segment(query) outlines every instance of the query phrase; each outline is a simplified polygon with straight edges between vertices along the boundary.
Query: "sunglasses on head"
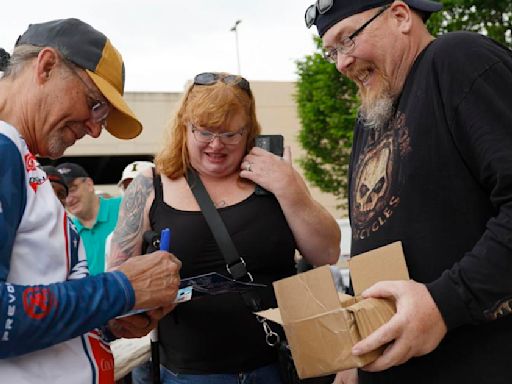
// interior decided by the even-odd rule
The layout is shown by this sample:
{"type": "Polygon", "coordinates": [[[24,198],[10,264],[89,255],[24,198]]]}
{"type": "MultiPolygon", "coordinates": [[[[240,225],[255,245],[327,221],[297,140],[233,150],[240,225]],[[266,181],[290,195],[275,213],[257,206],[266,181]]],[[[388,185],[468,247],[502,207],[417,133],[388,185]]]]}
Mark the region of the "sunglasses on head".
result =
{"type": "Polygon", "coordinates": [[[212,85],[220,81],[226,84],[231,85],[235,85],[244,90],[250,94],[251,91],[249,82],[244,78],[240,76],[220,73],[212,72],[205,72],[199,74],[195,76],[194,81],[194,85],[212,85]]]}
{"type": "Polygon", "coordinates": [[[333,6],[334,0],[318,0],[313,4],[312,4],[306,9],[305,16],[305,22],[308,29],[313,25],[315,25],[318,14],[323,14],[330,10],[333,6]]]}

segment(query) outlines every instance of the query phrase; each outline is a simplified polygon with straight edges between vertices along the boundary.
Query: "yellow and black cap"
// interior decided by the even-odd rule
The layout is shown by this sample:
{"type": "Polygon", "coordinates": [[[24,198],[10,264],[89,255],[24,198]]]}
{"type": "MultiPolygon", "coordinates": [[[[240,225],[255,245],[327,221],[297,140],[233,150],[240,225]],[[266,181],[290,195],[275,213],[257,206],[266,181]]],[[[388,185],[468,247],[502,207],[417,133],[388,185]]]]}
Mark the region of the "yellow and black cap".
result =
{"type": "Polygon", "coordinates": [[[30,24],[25,33],[18,38],[16,45],[33,45],[42,47],[46,46],[56,48],[67,60],[84,69],[98,88],[113,107],[107,119],[107,129],[113,136],[123,139],[130,139],[139,135],[142,130],[142,125],[123,98],[125,77],[124,63],[120,54],[105,35],[79,19],[71,18],[50,21],[38,24],[30,24]]]}

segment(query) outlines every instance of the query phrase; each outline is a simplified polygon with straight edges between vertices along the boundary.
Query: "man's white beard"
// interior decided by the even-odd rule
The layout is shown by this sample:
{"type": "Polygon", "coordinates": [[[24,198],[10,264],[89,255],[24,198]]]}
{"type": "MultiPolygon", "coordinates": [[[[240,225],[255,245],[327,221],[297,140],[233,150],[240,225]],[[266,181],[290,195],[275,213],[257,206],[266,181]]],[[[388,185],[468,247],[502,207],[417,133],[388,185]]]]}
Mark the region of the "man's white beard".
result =
{"type": "Polygon", "coordinates": [[[375,99],[366,102],[363,100],[360,110],[360,117],[365,126],[371,129],[379,130],[385,127],[393,116],[395,98],[389,95],[383,95],[375,99]]]}

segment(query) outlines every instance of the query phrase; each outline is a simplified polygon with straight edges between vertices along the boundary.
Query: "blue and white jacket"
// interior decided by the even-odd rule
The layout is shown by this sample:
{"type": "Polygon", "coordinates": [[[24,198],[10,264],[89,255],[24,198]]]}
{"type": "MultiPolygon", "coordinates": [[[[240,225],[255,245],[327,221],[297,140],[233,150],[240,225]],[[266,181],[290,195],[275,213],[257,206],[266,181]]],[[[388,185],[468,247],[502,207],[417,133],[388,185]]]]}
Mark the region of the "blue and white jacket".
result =
{"type": "Polygon", "coordinates": [[[0,382],[23,384],[34,383],[73,383],[96,384],[113,383],[113,359],[108,345],[96,328],[106,324],[109,319],[126,312],[133,307],[135,299],[133,290],[126,276],[122,272],[104,273],[93,277],[89,276],[84,250],[78,234],[55,195],[45,173],[37,167],[35,158],[28,149],[26,143],[14,127],[0,121],[0,382]]]}

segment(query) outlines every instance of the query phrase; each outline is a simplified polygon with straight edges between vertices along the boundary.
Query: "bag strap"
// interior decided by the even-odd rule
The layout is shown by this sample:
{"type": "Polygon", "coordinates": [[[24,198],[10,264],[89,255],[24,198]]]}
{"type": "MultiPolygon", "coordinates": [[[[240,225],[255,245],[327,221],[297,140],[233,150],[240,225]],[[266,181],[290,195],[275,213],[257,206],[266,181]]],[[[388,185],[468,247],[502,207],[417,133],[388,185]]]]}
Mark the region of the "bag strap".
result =
{"type": "MultiPolygon", "coordinates": [[[[253,277],[247,270],[246,264],[242,257],[240,257],[223,221],[213,203],[205,187],[197,173],[194,169],[190,168],[187,172],[187,181],[205,218],[226,262],[226,266],[227,270],[235,280],[248,279],[249,283],[253,281],[253,277]]],[[[261,308],[261,297],[253,290],[241,293],[246,306],[253,312],[258,312],[261,308]]],[[[280,343],[280,338],[278,334],[272,330],[264,318],[257,317],[258,321],[262,324],[265,334],[267,344],[273,347],[280,343]]]]}
{"type": "Polygon", "coordinates": [[[163,190],[162,181],[160,175],[156,173],[155,167],[152,167],[153,182],[153,186],[155,195],[154,199],[156,203],[162,202],[163,200],[163,190]]]}
{"type": "Polygon", "coordinates": [[[223,221],[213,203],[204,185],[194,169],[189,169],[187,173],[187,181],[195,197],[219,247],[226,263],[226,268],[234,280],[248,281],[253,282],[253,277],[247,270],[246,264],[244,260],[239,254],[229,234],[223,221]]]}

